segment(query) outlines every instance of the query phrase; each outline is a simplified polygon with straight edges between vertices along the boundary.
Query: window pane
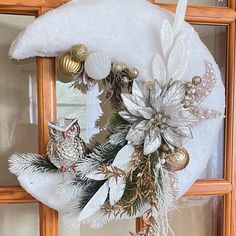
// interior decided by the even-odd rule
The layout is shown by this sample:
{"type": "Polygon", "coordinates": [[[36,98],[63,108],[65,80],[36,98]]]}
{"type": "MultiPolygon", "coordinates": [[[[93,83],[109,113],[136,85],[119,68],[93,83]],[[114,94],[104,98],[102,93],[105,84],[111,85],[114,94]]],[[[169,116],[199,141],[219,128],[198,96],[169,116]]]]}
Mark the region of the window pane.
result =
{"type": "MultiPolygon", "coordinates": [[[[176,236],[190,236],[188,235],[195,236],[223,236],[223,219],[224,211],[223,207],[224,203],[224,196],[205,196],[203,197],[183,197],[179,202],[178,210],[175,213],[171,221],[170,226],[176,236]]],[[[168,236],[173,236],[170,232],[168,236]]]]}
{"type": "Polygon", "coordinates": [[[87,139],[86,135],[87,119],[87,106],[86,95],[80,92],[80,91],[73,88],[71,83],[65,83],[58,81],[57,82],[57,117],[73,118],[77,118],[79,122],[81,133],[80,137],[85,140],[87,139]]]}
{"type": "Polygon", "coordinates": [[[37,152],[37,117],[36,112],[37,108],[36,99],[36,85],[35,66],[35,62],[33,59],[20,62],[10,61],[8,57],[8,51],[12,42],[19,32],[25,28],[35,17],[27,16],[8,15],[0,14],[0,74],[0,152],[0,184],[10,184],[17,183],[15,176],[11,175],[8,170],[8,157],[15,152],[37,152]]]}
{"type": "MultiPolygon", "coordinates": [[[[227,26],[213,25],[192,25],[199,34],[200,38],[212,54],[218,65],[220,69],[223,81],[224,83],[226,78],[227,55],[227,26]]],[[[206,169],[202,174],[201,178],[223,178],[224,160],[224,127],[222,127],[216,148],[210,160],[206,169]]]]}
{"type": "MultiPolygon", "coordinates": [[[[227,6],[228,2],[227,0],[189,0],[188,3],[190,5],[200,5],[205,6],[203,5],[208,6],[227,6]]],[[[155,3],[162,3],[169,4],[169,3],[173,4],[177,4],[178,2],[178,0],[155,0],[155,3]]]]}
{"type": "MultiPolygon", "coordinates": [[[[68,83],[69,78],[63,77],[58,70],[57,93],[57,116],[60,117],[74,118],[78,118],[80,126],[82,131],[80,136],[86,141],[88,141],[92,134],[99,130],[94,127],[95,120],[99,117],[101,111],[98,102],[97,97],[99,93],[96,87],[92,90],[86,95],[76,89],[74,89],[71,82],[68,83]]],[[[129,231],[135,232],[135,219],[129,220],[122,220],[111,222],[100,229],[95,230],[86,225],[82,226],[79,230],[75,231],[70,231],[63,223],[60,216],[60,225],[59,236],[95,236],[110,236],[112,233],[112,236],[125,236],[129,234],[129,231]]],[[[109,110],[105,110],[107,114],[110,114],[109,110]]]]}
{"type": "Polygon", "coordinates": [[[86,225],[82,225],[80,229],[76,231],[72,231],[67,228],[64,224],[60,217],[59,226],[60,224],[59,231],[59,236],[95,236],[93,235],[100,236],[125,236],[129,235],[129,232],[135,232],[136,227],[135,224],[136,220],[135,219],[127,220],[119,220],[111,222],[107,224],[100,229],[93,229],[86,225]]]}
{"type": "Polygon", "coordinates": [[[6,204],[1,204],[0,207],[0,235],[5,236],[39,236],[39,225],[38,208],[38,204],[21,204],[17,205],[13,204],[12,205],[6,204]]]}

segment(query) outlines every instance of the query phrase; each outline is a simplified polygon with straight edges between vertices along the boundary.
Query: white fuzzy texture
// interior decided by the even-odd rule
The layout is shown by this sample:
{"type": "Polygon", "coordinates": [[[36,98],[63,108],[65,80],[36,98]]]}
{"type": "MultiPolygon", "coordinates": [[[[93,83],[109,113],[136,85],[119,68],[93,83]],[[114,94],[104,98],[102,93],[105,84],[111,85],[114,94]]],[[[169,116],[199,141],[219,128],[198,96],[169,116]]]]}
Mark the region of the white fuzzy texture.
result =
{"type": "Polygon", "coordinates": [[[35,198],[44,204],[50,207],[59,211],[65,211],[67,206],[67,204],[66,203],[61,201],[60,196],[57,192],[57,187],[62,181],[63,183],[63,175],[58,173],[39,173],[31,174],[27,173],[23,173],[18,176],[18,179],[22,187],[35,198]]]}
{"type": "MultiPolygon", "coordinates": [[[[172,25],[174,18],[172,14],[151,4],[144,0],[77,0],[69,3],[49,12],[43,16],[38,18],[22,33],[18,37],[13,44],[10,50],[10,57],[20,59],[36,56],[58,56],[67,51],[75,44],[80,43],[86,44],[91,51],[102,51],[109,55],[113,62],[123,62],[130,66],[135,66],[139,68],[140,72],[140,78],[144,80],[152,80],[152,61],[157,52],[162,56],[160,38],[160,26],[166,18],[172,25]]],[[[193,130],[194,138],[185,145],[190,154],[191,160],[187,168],[178,173],[180,188],[180,195],[184,194],[199,176],[205,168],[210,157],[215,147],[219,131],[222,124],[222,118],[210,120],[202,124],[193,130]]],[[[198,75],[203,76],[205,73],[205,59],[214,65],[213,66],[216,72],[217,82],[213,91],[203,104],[209,108],[224,112],[225,104],[225,93],[219,69],[212,56],[208,50],[201,41],[197,33],[193,30],[189,51],[189,62],[186,70],[182,78],[184,80],[191,80],[193,76],[198,75]]],[[[51,184],[49,178],[54,178],[55,183],[62,179],[60,175],[52,174],[42,174],[42,182],[46,179],[47,183],[41,183],[39,179],[35,179],[33,184],[25,179],[27,176],[21,175],[19,179],[23,187],[38,199],[57,209],[60,208],[60,204],[54,194],[47,185],[51,184]],[[41,200],[50,198],[50,201],[46,200],[41,200]]],[[[182,30],[187,31],[191,30],[191,26],[185,22],[182,30]]],[[[99,100],[96,105],[99,106],[99,100]]]]}

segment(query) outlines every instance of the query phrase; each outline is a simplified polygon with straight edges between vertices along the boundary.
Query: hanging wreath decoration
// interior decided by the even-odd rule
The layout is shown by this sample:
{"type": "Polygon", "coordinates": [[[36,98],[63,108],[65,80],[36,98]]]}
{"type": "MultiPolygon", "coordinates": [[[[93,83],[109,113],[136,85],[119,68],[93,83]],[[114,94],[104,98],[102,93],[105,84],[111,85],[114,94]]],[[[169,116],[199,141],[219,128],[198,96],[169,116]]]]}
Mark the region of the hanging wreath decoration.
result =
{"type": "MultiPolygon", "coordinates": [[[[224,118],[222,112],[201,105],[211,94],[217,82],[217,77],[213,64],[205,60],[205,74],[194,76],[185,81],[183,77],[189,62],[189,51],[188,47],[193,31],[192,29],[188,31],[182,30],[187,1],[181,0],[178,6],[176,15],[173,25],[168,19],[164,19],[160,29],[161,52],[156,53],[152,61],[152,80],[140,80],[140,71],[121,62],[111,61],[110,56],[101,51],[91,50],[82,43],[76,44],[59,59],[60,70],[73,77],[73,85],[85,93],[93,88],[97,83],[103,88],[99,98],[109,100],[113,111],[105,125],[105,140],[99,144],[94,137],[87,146],[79,136],[80,128],[76,119],[61,118],[49,124],[50,141],[47,148],[47,153],[42,159],[40,155],[32,154],[15,154],[9,159],[10,171],[18,176],[21,183],[32,195],[31,187],[24,185],[24,178],[29,178],[28,174],[34,178],[39,178],[38,173],[54,173],[63,177],[56,184],[57,193],[65,206],[63,210],[66,222],[73,227],[77,226],[81,223],[88,223],[95,227],[99,227],[113,219],[131,218],[144,215],[145,226],[141,231],[131,235],[167,235],[169,227],[168,222],[169,217],[175,209],[179,195],[179,185],[177,173],[186,168],[191,160],[188,150],[183,144],[194,137],[192,130],[196,128],[206,121],[224,118]]],[[[14,45],[11,53],[13,56],[16,50],[14,45]]],[[[33,194],[37,199],[37,193],[33,194]]]]}

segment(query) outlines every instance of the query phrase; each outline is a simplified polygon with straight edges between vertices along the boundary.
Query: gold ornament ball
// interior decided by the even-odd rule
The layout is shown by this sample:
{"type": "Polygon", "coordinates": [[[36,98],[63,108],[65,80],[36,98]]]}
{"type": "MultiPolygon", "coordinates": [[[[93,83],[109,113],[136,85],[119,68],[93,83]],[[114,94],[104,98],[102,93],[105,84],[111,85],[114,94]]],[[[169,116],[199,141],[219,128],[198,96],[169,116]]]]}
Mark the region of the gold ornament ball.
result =
{"type": "Polygon", "coordinates": [[[130,81],[128,77],[124,76],[122,79],[122,82],[125,83],[129,83],[130,81]]]}
{"type": "Polygon", "coordinates": [[[84,45],[83,44],[80,44],[73,46],[71,50],[71,54],[74,60],[78,62],[82,62],[86,60],[89,54],[88,48],[84,45]]]}
{"type": "Polygon", "coordinates": [[[187,89],[185,93],[187,95],[192,95],[192,89],[187,89]]]}
{"type": "Polygon", "coordinates": [[[70,53],[67,53],[61,57],[59,63],[61,69],[63,73],[67,74],[68,75],[72,75],[78,73],[81,68],[81,64],[80,62],[76,62],[72,57],[70,53]]]}
{"type": "Polygon", "coordinates": [[[164,152],[169,152],[170,150],[169,146],[166,144],[162,144],[161,146],[161,150],[164,152]]]}
{"type": "Polygon", "coordinates": [[[187,82],[185,85],[187,89],[191,89],[193,87],[193,83],[191,82],[187,82]]]}
{"type": "Polygon", "coordinates": [[[121,72],[125,69],[125,65],[123,64],[114,63],[112,66],[112,69],[113,73],[119,73],[117,74],[123,73],[121,72]]]}
{"type": "Polygon", "coordinates": [[[185,99],[183,102],[185,108],[189,108],[192,104],[191,100],[189,100],[185,99]]]}
{"type": "Polygon", "coordinates": [[[189,163],[190,159],[189,154],[186,149],[181,147],[182,148],[176,148],[175,152],[172,153],[168,155],[165,161],[165,168],[170,171],[173,172],[179,171],[184,169],[185,168],[186,168],[189,163]]]}
{"type": "Polygon", "coordinates": [[[139,74],[139,70],[136,68],[132,68],[128,70],[128,77],[132,79],[133,79],[137,78],[139,74]]]}
{"type": "Polygon", "coordinates": [[[194,76],[192,79],[192,83],[195,85],[200,85],[202,81],[202,78],[199,76],[194,76]]]}

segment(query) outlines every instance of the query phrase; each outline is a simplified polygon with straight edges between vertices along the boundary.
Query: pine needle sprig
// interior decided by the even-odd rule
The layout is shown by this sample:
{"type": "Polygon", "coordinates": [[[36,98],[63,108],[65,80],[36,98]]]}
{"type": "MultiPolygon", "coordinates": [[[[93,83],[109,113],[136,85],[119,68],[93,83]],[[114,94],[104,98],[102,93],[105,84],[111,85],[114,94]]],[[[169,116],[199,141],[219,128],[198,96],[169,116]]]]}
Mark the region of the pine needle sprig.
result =
{"type": "Polygon", "coordinates": [[[47,155],[34,154],[28,153],[14,153],[9,159],[9,168],[10,172],[18,176],[22,173],[27,173],[31,174],[36,173],[55,172],[57,172],[58,168],[52,164],[47,155]]]}

